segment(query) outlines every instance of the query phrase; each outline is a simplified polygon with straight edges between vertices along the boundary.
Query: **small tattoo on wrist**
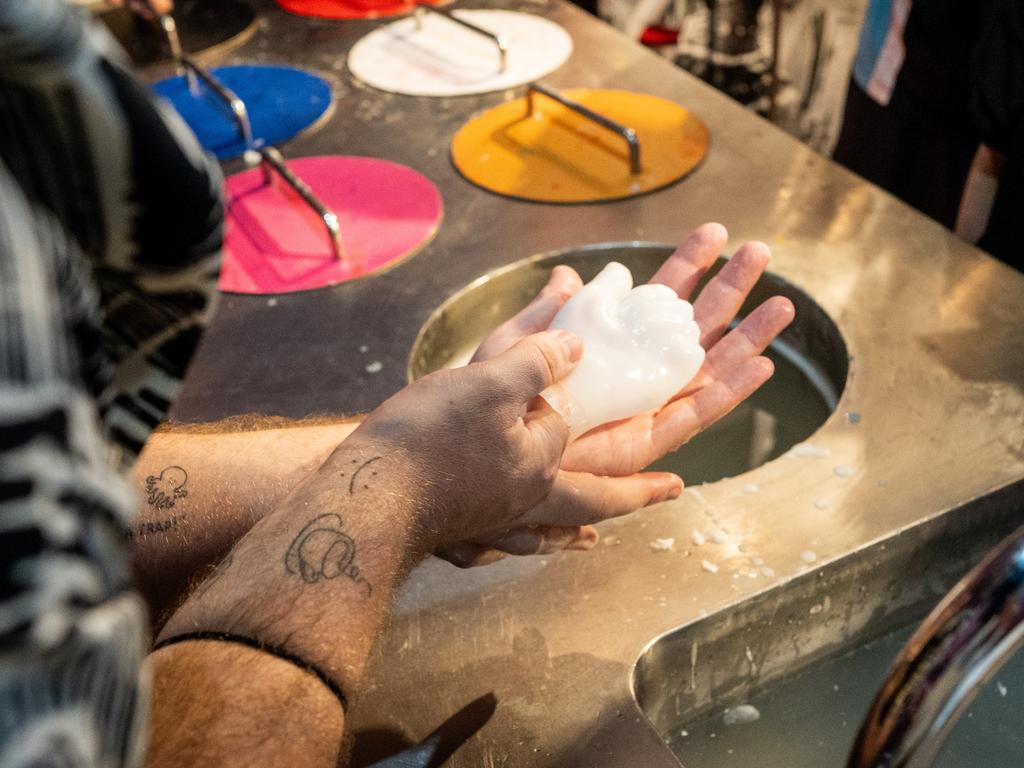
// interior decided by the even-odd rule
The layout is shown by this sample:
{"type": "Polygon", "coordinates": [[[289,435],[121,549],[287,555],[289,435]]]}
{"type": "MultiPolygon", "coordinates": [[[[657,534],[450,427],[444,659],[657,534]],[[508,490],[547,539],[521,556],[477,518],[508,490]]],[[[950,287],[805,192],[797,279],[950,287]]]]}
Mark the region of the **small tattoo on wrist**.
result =
{"type": "Polygon", "coordinates": [[[188,493],[186,487],[188,476],[185,470],[179,466],[173,465],[164,468],[158,476],[151,475],[147,477],[145,489],[147,496],[147,501],[150,506],[158,510],[173,508],[178,500],[187,497],[188,493]]]}
{"type": "MultiPolygon", "coordinates": [[[[367,460],[360,465],[351,476],[349,484],[349,494],[354,495],[356,488],[356,482],[360,473],[369,466],[383,458],[382,456],[376,456],[367,460]]],[[[352,463],[358,463],[358,460],[354,459],[352,463]]],[[[364,484],[364,489],[366,489],[370,486],[364,484]]],[[[372,475],[375,476],[377,472],[373,472],[372,475]]]]}
{"type": "Polygon", "coordinates": [[[372,585],[361,574],[354,562],[357,552],[356,542],[342,530],[342,520],[339,514],[330,513],[317,516],[302,529],[292,542],[285,555],[284,562],[287,573],[300,577],[307,584],[344,577],[349,579],[365,590],[367,596],[372,595],[372,585]]]}

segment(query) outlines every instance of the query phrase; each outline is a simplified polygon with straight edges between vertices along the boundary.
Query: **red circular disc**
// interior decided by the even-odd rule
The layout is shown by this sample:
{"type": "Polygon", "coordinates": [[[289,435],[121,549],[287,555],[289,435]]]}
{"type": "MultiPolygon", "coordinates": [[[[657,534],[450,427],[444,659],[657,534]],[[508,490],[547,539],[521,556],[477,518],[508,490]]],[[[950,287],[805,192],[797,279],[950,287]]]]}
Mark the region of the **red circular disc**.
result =
{"type": "Polygon", "coordinates": [[[403,15],[411,12],[417,4],[446,5],[453,0],[275,0],[280,7],[287,11],[298,15],[334,19],[370,19],[403,15]]]}
{"type": "Polygon", "coordinates": [[[325,156],[289,159],[287,165],[337,217],[346,258],[337,258],[324,222],[276,173],[268,183],[261,167],[227,178],[228,208],[225,253],[219,283],[221,291],[254,294],[284,293],[325,287],[373,274],[414,254],[435,235],[443,213],[441,194],[430,180],[407,166],[375,158],[351,156],[325,156]]]}

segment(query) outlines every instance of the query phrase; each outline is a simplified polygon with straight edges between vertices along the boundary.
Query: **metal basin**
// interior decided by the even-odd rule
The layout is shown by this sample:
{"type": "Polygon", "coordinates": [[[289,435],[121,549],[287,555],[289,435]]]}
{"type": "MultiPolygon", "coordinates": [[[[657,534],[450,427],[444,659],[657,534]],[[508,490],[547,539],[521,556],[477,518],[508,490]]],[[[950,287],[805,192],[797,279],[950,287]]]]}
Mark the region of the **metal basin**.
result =
{"type": "MultiPolygon", "coordinates": [[[[787,452],[792,446],[809,438],[833,411],[846,382],[848,363],[846,347],[837,326],[805,292],[775,274],[764,274],[741,311],[741,316],[772,295],[785,295],[796,305],[796,320],[767,352],[776,365],[775,375],[762,389],[735,411],[677,451],[654,464],[655,469],[679,472],[690,486],[739,475],[787,452]]],[[[482,339],[494,328],[528,304],[544,285],[553,266],[564,263],[574,268],[587,282],[609,261],[618,261],[630,268],[637,283],[646,281],[675,248],[670,245],[643,243],[611,243],[557,251],[520,261],[484,275],[448,299],[430,316],[413,345],[409,363],[410,381],[440,368],[465,364],[482,339]]],[[[711,275],[725,262],[720,258],[711,275]]]]}
{"type": "MultiPolygon", "coordinates": [[[[1018,484],[793,580],[740,605],[663,635],[648,646],[634,667],[633,688],[636,701],[685,768],[719,768],[748,765],[766,768],[842,768],[868,707],[895,656],[915,625],[965,572],[1019,523],[1019,501],[1023,483],[1018,484]]],[[[982,692],[944,746],[936,768],[992,768],[1024,764],[1024,740],[1019,727],[1019,699],[1024,693],[1024,659],[1016,658],[982,692]]]]}

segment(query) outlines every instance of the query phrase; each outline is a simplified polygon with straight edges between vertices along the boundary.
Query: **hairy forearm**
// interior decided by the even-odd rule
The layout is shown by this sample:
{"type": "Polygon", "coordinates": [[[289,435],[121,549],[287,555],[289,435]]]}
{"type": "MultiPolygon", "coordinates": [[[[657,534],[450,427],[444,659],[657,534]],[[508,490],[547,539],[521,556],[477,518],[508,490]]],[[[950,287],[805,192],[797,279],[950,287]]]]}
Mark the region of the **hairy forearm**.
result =
{"type": "Polygon", "coordinates": [[[262,421],[249,420],[245,425],[238,422],[164,429],[152,435],[131,474],[143,498],[142,510],[130,533],[137,581],[159,626],[161,619],[185,597],[188,586],[201,579],[252,526],[274,508],[338,446],[358,424],[354,421],[333,423],[262,421]]]}
{"type": "Polygon", "coordinates": [[[280,652],[297,659],[331,681],[351,699],[360,682],[373,638],[383,622],[394,588],[429,545],[419,534],[419,482],[406,459],[385,446],[355,437],[332,454],[322,466],[241,539],[219,567],[166,623],[160,641],[200,633],[240,636],[280,653],[273,655],[242,646],[235,654],[218,648],[236,642],[187,640],[165,647],[154,655],[156,693],[150,765],[171,764],[170,755],[175,765],[273,765],[290,758],[293,765],[326,765],[323,740],[303,746],[289,741],[287,734],[305,717],[316,721],[313,731],[331,734],[326,752],[340,744],[341,708],[317,707],[315,712],[291,706],[302,688],[323,693],[324,683],[311,673],[281,668],[280,652]],[[202,654],[224,653],[216,674],[192,675],[189,670],[211,663],[202,654]],[[263,723],[258,742],[230,736],[249,730],[253,721],[263,723]],[[275,692],[280,685],[299,686],[291,700],[283,700],[275,692]],[[207,702],[228,702],[216,708],[217,728],[206,725],[213,715],[207,702]],[[263,674],[271,666],[279,672],[263,674]]]}

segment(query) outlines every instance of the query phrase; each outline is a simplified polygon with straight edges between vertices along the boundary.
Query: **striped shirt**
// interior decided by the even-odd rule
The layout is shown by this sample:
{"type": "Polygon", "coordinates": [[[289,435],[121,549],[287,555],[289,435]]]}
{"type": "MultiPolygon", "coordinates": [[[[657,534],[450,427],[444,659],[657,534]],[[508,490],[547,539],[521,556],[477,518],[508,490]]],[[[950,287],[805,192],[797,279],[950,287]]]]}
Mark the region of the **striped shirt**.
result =
{"type": "Polygon", "coordinates": [[[148,623],[144,603],[131,586],[126,534],[138,503],[134,493],[112,464],[129,462],[153,428],[165,416],[212,307],[222,233],[221,176],[180,121],[136,83],[112,38],[83,12],[58,0],[0,0],[0,695],[0,766],[123,766],[142,762],[148,690],[144,659],[148,648],[148,623]]]}

